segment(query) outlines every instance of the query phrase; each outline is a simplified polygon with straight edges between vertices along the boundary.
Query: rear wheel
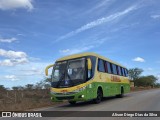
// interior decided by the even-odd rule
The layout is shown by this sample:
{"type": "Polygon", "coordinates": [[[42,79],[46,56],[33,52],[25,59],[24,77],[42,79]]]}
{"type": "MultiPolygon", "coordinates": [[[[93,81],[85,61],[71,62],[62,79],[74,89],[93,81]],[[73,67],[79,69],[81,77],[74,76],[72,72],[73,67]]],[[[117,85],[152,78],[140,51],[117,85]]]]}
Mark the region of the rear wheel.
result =
{"type": "Polygon", "coordinates": [[[122,86],[121,89],[121,94],[115,96],[119,97],[117,98],[122,98],[124,95],[124,90],[122,86]]]}
{"type": "Polygon", "coordinates": [[[98,98],[94,99],[94,103],[98,104],[99,103],[102,101],[103,95],[102,90],[100,89],[98,89],[97,93],[97,97],[98,98]]]}
{"type": "Polygon", "coordinates": [[[68,102],[72,105],[75,105],[76,103],[76,101],[70,101],[68,102]]]}

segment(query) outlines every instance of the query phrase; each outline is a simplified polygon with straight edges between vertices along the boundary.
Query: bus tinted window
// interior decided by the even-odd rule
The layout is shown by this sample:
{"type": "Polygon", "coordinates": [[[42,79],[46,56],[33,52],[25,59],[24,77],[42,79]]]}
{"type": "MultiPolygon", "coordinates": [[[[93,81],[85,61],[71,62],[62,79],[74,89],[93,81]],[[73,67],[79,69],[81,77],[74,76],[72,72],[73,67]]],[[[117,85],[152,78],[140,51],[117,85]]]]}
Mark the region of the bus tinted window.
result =
{"type": "Polygon", "coordinates": [[[112,63],[110,63],[111,72],[113,75],[113,70],[112,63]]]}
{"type": "Polygon", "coordinates": [[[116,65],[114,64],[112,64],[113,72],[113,74],[117,74],[117,72],[116,65]]]}
{"type": "Polygon", "coordinates": [[[119,70],[117,65],[116,64],[117,75],[119,75],[119,70]]]}
{"type": "Polygon", "coordinates": [[[106,62],[107,67],[107,71],[108,73],[112,73],[111,68],[111,66],[109,62],[106,62]]]}
{"type": "Polygon", "coordinates": [[[125,76],[125,72],[123,67],[122,70],[123,76],[125,76]]]}
{"type": "Polygon", "coordinates": [[[103,72],[105,72],[104,63],[104,61],[100,59],[98,61],[98,71],[103,72]]]}
{"type": "Polygon", "coordinates": [[[121,75],[123,76],[122,67],[120,67],[121,71],[121,75]]]}
{"type": "Polygon", "coordinates": [[[104,61],[105,71],[107,74],[108,72],[107,65],[106,61],[104,61]]]}
{"type": "Polygon", "coordinates": [[[129,70],[125,69],[125,76],[128,77],[128,71],[129,70]]]}
{"type": "Polygon", "coordinates": [[[118,67],[119,75],[122,75],[121,67],[119,65],[118,67]]]}

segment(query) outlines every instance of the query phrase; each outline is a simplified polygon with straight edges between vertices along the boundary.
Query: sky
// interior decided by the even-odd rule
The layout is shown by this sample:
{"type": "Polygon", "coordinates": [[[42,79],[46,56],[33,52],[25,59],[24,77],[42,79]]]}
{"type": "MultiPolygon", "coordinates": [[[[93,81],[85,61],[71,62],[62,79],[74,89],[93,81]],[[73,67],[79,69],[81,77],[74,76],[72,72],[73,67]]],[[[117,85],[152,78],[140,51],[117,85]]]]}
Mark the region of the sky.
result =
{"type": "Polygon", "coordinates": [[[84,52],[94,52],[113,60],[129,68],[133,68],[137,67],[144,70],[143,75],[154,75],[159,78],[158,82],[160,82],[160,58],[159,54],[160,48],[160,0],[122,0],[124,1],[116,0],[0,0],[0,84],[10,88],[14,86],[23,86],[27,84],[34,84],[44,79],[45,77],[44,71],[46,66],[53,63],[57,59],[67,55],[84,52]]]}

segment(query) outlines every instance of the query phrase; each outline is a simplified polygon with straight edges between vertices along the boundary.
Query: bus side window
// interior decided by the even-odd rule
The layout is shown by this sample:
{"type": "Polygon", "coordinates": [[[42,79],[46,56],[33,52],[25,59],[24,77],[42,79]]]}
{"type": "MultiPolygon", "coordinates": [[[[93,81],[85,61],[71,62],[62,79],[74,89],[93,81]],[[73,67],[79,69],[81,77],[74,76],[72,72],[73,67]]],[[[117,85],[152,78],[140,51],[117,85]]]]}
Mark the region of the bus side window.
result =
{"type": "Polygon", "coordinates": [[[121,75],[123,76],[123,72],[122,67],[120,67],[121,71],[121,75]]]}
{"type": "Polygon", "coordinates": [[[111,73],[114,74],[113,71],[112,63],[110,63],[111,73]]]}
{"type": "Polygon", "coordinates": [[[111,63],[110,63],[106,61],[107,67],[108,74],[109,72],[111,75],[112,72],[111,63]]]}
{"type": "Polygon", "coordinates": [[[123,69],[122,67],[123,76],[126,76],[125,73],[124,67],[123,69]]]}
{"type": "Polygon", "coordinates": [[[98,59],[98,71],[103,72],[105,72],[104,61],[100,59],[98,59]]]}
{"type": "Polygon", "coordinates": [[[105,71],[107,74],[108,72],[107,61],[104,61],[105,71]]]}
{"type": "Polygon", "coordinates": [[[117,64],[116,67],[117,75],[121,74],[119,72],[119,70],[117,64]]]}
{"type": "Polygon", "coordinates": [[[121,67],[119,66],[118,65],[119,75],[122,75],[121,67]]]}
{"type": "Polygon", "coordinates": [[[125,69],[125,76],[128,77],[128,71],[129,70],[125,69]]]}
{"type": "Polygon", "coordinates": [[[114,64],[112,64],[113,71],[114,72],[112,73],[117,75],[116,65],[114,64]]]}

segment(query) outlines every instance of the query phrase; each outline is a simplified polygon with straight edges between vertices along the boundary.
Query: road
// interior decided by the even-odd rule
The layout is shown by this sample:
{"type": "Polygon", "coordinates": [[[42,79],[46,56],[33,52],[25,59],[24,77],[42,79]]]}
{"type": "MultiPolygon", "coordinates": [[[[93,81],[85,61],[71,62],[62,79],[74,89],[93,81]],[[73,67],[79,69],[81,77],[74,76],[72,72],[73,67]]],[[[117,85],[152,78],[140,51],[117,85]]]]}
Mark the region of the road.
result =
{"type": "MultiPolygon", "coordinates": [[[[133,92],[126,94],[125,95],[123,98],[110,97],[104,98],[104,100],[99,104],[94,104],[91,102],[82,102],[78,103],[75,105],[71,105],[67,103],[66,103],[59,105],[49,107],[40,109],[37,110],[40,111],[80,111],[160,111],[160,89],[153,89],[151,90],[147,90],[135,92],[133,92]]],[[[49,118],[45,118],[46,120],[54,120],[52,119],[59,120],[64,120],[62,119],[68,120],[73,119],[71,120],[76,120],[83,119],[83,117],[58,117],[53,117],[55,118],[47,117],[49,118]]],[[[113,117],[109,119],[113,119],[114,120],[119,119],[123,119],[121,120],[128,119],[140,119],[138,120],[154,119],[150,117],[146,118],[139,118],[135,117],[133,118],[113,117]]],[[[96,119],[101,120],[101,119],[105,120],[110,118],[106,117],[108,118],[102,117],[89,117],[84,119],[94,120],[93,119],[98,120],[96,119]]],[[[1,118],[0,120],[7,119],[11,119],[11,118],[1,118]]],[[[35,120],[35,119],[39,120],[41,119],[40,118],[36,119],[38,118],[29,118],[35,120]]],[[[155,117],[153,118],[159,120],[160,118],[155,117]]],[[[15,120],[18,118],[12,118],[13,119],[11,120],[15,120]]],[[[28,118],[24,118],[22,119],[26,119],[28,118]]],[[[44,118],[41,118],[42,119],[44,119],[44,118]]]]}

